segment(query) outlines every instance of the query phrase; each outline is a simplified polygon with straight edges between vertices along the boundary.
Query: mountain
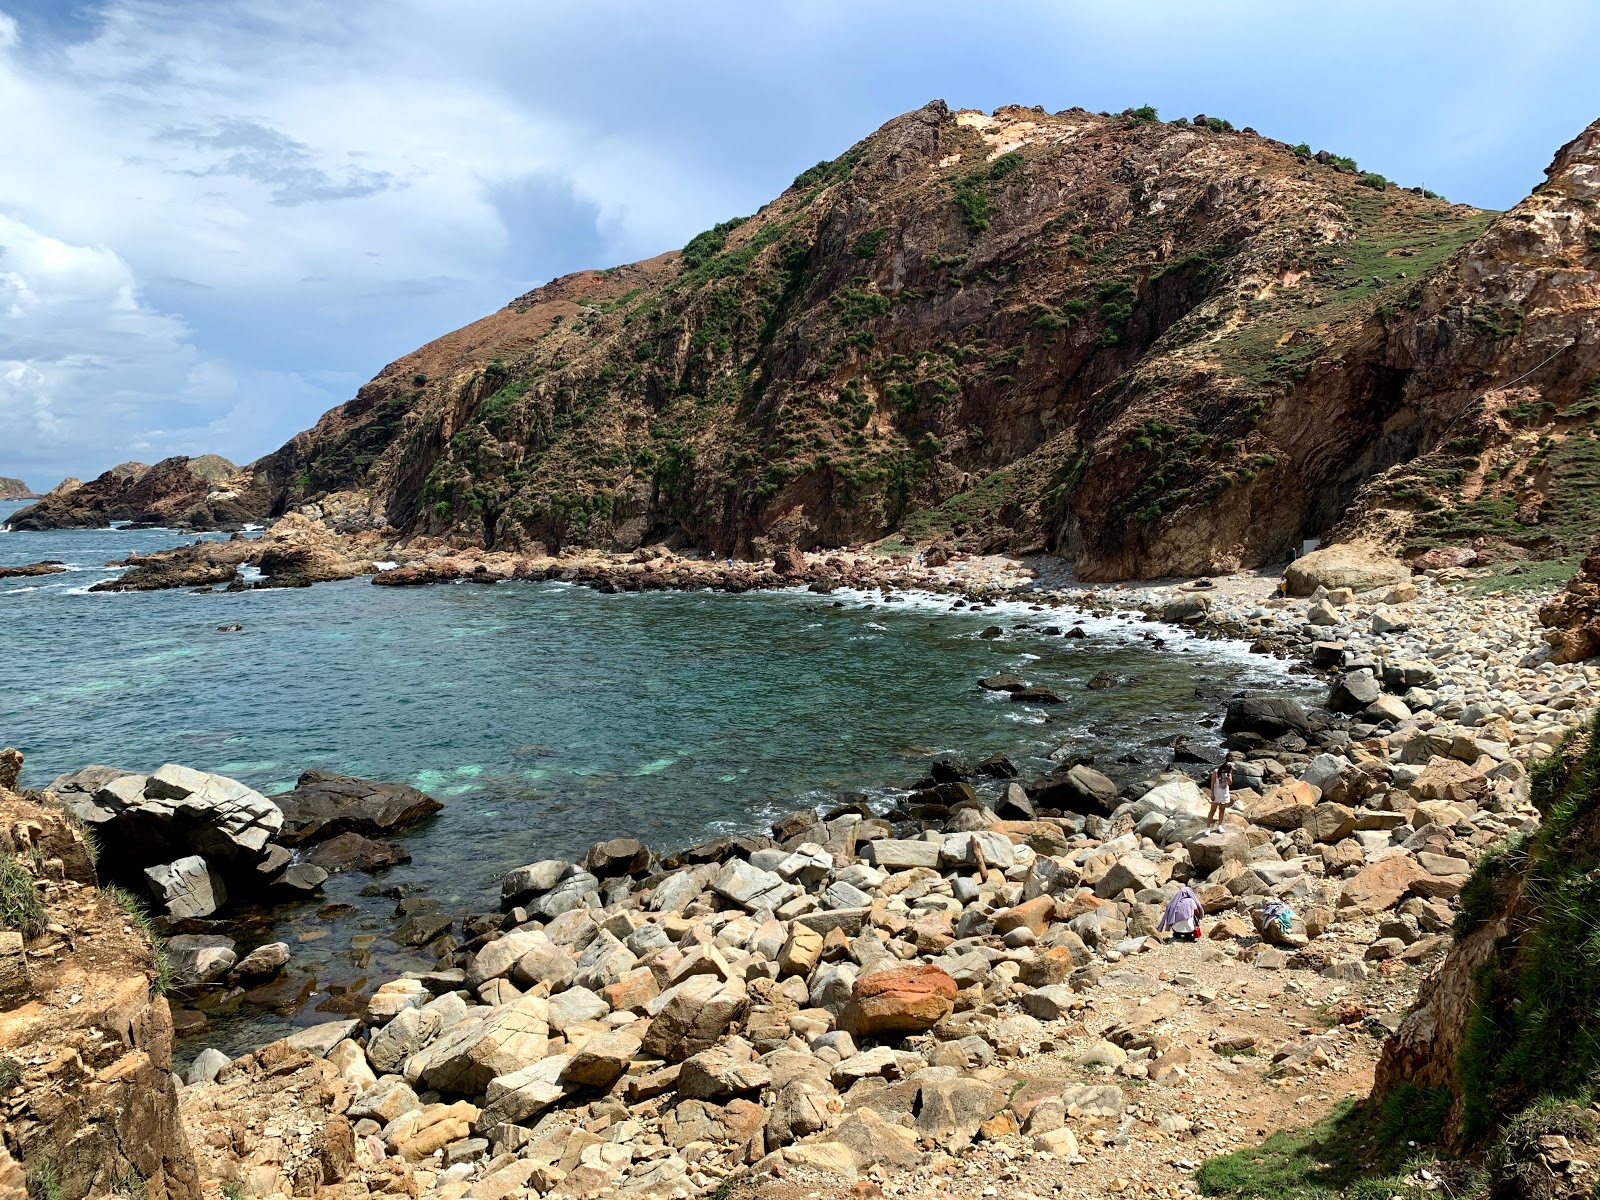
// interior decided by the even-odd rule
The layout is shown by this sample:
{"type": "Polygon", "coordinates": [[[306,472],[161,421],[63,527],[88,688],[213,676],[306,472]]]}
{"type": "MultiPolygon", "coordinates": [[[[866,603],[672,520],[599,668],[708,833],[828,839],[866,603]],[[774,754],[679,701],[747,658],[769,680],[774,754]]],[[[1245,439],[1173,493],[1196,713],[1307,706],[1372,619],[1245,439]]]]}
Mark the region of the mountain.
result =
{"type": "Polygon", "coordinates": [[[10,477],[0,477],[0,501],[30,499],[36,498],[36,493],[21,479],[10,477]]]}
{"type": "Polygon", "coordinates": [[[1596,255],[1600,250],[1600,122],[1560,151],[1543,186],[1502,215],[1398,187],[1336,155],[1274,140],[1214,118],[1161,122],[1149,108],[1116,115],[1008,107],[986,114],[933,103],[895,119],[833,161],[816,164],[752,217],[723,222],[676,251],[632,265],[565,276],[389,365],[351,400],[256,465],[239,503],[264,517],[312,504],[332,524],[507,549],[578,544],[621,550],[657,540],[743,554],[874,541],[942,539],[964,550],[1050,550],[1071,559],[1084,580],[1221,572],[1279,561],[1311,537],[1358,538],[1442,560],[1575,559],[1600,528],[1596,255]]]}

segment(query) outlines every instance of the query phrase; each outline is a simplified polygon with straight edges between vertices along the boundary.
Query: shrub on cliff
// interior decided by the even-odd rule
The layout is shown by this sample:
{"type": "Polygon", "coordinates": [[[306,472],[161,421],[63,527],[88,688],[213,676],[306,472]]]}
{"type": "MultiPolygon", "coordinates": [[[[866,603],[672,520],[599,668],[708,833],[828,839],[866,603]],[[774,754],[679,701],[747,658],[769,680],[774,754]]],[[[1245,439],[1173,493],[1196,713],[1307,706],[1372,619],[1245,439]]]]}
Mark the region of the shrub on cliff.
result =
{"type": "Polygon", "coordinates": [[[1504,911],[1507,930],[1497,953],[1480,973],[1477,1003],[1465,1035],[1458,1064],[1463,1107],[1462,1140],[1469,1145],[1480,1141],[1506,1117],[1539,1102],[1590,1102],[1600,1079],[1600,719],[1598,715],[1585,738],[1572,740],[1534,770],[1531,797],[1545,818],[1542,828],[1523,848],[1484,857],[1463,897],[1462,923],[1481,923],[1504,911]]]}

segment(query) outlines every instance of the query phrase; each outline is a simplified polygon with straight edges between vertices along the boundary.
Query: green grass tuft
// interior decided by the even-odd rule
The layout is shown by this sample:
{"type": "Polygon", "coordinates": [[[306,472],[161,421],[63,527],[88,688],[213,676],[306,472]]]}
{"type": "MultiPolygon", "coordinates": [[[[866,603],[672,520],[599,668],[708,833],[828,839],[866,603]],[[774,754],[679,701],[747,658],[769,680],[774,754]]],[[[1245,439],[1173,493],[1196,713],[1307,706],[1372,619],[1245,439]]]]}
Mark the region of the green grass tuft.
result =
{"type": "Polygon", "coordinates": [[[30,1165],[26,1177],[27,1190],[32,1200],[64,1200],[58,1174],[53,1162],[49,1160],[43,1160],[30,1165]]]}
{"type": "Polygon", "coordinates": [[[44,931],[46,915],[35,878],[13,853],[0,854],[0,928],[20,932],[25,940],[31,940],[44,931]]]}
{"type": "Polygon", "coordinates": [[[172,965],[167,956],[164,940],[156,933],[150,917],[140,900],[131,893],[121,887],[112,887],[105,890],[128,917],[149,946],[154,987],[158,994],[167,995],[174,989],[175,982],[172,965]]]}

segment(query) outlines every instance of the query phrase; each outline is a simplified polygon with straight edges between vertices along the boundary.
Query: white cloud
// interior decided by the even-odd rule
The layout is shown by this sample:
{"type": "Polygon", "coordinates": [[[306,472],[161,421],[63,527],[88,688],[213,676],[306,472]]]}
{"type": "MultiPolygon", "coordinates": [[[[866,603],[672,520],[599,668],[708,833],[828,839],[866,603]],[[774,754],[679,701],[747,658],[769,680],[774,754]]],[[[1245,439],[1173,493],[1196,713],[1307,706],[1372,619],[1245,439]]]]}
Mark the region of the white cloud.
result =
{"type": "Polygon", "coordinates": [[[105,248],[70,244],[42,234],[17,219],[0,214],[0,426],[10,433],[9,453],[34,476],[64,452],[100,463],[127,457],[132,448],[156,448],[160,442],[199,449],[196,436],[231,403],[234,387],[225,365],[205,360],[192,344],[184,321],[152,309],[140,300],[131,269],[119,256],[105,248]],[[189,428],[174,429],[165,439],[152,437],[146,422],[158,410],[189,415],[189,428]]]}

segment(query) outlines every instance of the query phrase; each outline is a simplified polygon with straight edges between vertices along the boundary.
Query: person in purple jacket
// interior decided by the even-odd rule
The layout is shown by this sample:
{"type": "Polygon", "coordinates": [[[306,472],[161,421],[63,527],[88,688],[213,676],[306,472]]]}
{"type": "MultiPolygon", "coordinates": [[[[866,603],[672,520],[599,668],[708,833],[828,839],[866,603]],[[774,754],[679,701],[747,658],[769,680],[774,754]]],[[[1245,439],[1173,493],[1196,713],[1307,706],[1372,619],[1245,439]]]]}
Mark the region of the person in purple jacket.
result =
{"type": "Polygon", "coordinates": [[[1197,940],[1199,921],[1204,915],[1203,907],[1197,894],[1186,884],[1167,902],[1158,926],[1158,932],[1170,931],[1174,941],[1193,942],[1197,940]]]}

